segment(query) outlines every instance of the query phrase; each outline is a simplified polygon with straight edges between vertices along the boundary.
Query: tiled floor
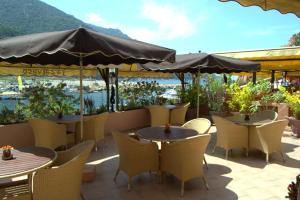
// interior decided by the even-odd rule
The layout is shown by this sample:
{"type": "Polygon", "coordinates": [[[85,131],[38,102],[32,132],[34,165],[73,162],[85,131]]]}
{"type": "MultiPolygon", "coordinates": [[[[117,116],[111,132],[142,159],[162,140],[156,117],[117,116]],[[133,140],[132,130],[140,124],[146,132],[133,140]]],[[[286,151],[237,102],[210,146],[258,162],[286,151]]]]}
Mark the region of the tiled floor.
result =
{"type": "Polygon", "coordinates": [[[133,178],[131,191],[127,192],[127,177],[123,172],[118,176],[117,183],[114,183],[113,178],[118,165],[118,156],[115,144],[111,136],[107,136],[105,140],[101,143],[99,151],[92,153],[89,164],[97,166],[97,173],[96,180],[91,183],[85,183],[83,186],[83,194],[87,200],[100,200],[108,199],[112,200],[121,199],[127,200],[146,199],[166,200],[181,199],[221,199],[226,200],[243,199],[252,200],[267,199],[271,200],[284,199],[287,192],[287,187],[290,182],[294,180],[296,175],[300,173],[300,140],[292,136],[290,132],[286,131],[282,140],[285,154],[286,162],[282,162],[280,155],[274,154],[270,157],[270,164],[266,164],[264,154],[256,151],[251,151],[249,157],[245,157],[242,152],[238,150],[234,150],[227,161],[225,158],[223,149],[216,149],[214,154],[211,153],[216,135],[214,126],[210,131],[212,138],[207,150],[206,160],[207,160],[209,169],[204,170],[210,189],[206,190],[201,179],[196,179],[189,181],[185,184],[185,194],[183,198],[180,197],[180,181],[171,175],[167,176],[163,184],[160,181],[159,177],[145,173],[133,178]]]}

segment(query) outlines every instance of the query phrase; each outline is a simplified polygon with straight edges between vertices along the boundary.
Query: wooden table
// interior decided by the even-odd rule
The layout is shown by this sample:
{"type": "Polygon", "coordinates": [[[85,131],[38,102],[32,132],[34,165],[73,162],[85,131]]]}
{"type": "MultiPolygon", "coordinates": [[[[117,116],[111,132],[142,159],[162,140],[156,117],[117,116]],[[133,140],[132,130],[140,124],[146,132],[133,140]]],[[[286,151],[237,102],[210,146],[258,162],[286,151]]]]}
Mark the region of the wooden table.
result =
{"type": "Polygon", "coordinates": [[[57,156],[56,152],[50,149],[42,147],[35,147],[31,146],[33,147],[26,147],[13,150],[12,151],[14,159],[10,160],[2,160],[2,149],[0,152],[0,179],[5,178],[11,178],[20,176],[25,175],[31,175],[31,174],[39,169],[44,168],[52,164],[55,160],[57,156]]]}
{"type": "Polygon", "coordinates": [[[62,118],[58,118],[57,116],[48,117],[50,118],[47,119],[55,122],[59,124],[64,124],[67,128],[67,134],[74,134],[74,142],[77,143],[76,138],[77,138],[76,135],[76,131],[74,130],[74,126],[72,127],[71,125],[71,130],[72,131],[68,130],[68,125],[73,124],[77,123],[75,122],[80,122],[80,115],[63,115],[63,117],[62,118]]]}
{"type": "Polygon", "coordinates": [[[271,119],[267,119],[259,117],[252,117],[252,119],[250,115],[250,120],[244,120],[243,116],[233,116],[225,118],[235,123],[240,125],[247,126],[248,128],[248,148],[251,149],[257,149],[257,147],[261,147],[262,146],[259,138],[257,132],[256,127],[259,126],[275,121],[271,119]]]}
{"type": "Polygon", "coordinates": [[[182,127],[172,126],[170,128],[170,133],[165,133],[165,127],[163,126],[159,126],[161,127],[149,127],[138,130],[136,133],[139,138],[152,141],[169,142],[173,142],[178,141],[191,137],[198,135],[198,132],[195,130],[182,127]]]}
{"type": "Polygon", "coordinates": [[[80,115],[63,115],[63,117],[61,118],[59,118],[56,116],[49,117],[48,120],[54,121],[54,122],[62,124],[70,124],[75,123],[80,121],[80,115]]]}

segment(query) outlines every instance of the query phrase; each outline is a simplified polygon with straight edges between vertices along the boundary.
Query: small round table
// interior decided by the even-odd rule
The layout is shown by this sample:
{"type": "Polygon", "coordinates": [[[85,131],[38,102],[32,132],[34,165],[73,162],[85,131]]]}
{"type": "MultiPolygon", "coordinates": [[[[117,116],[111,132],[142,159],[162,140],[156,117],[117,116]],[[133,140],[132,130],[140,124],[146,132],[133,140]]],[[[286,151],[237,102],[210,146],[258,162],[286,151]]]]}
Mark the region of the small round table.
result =
{"type": "Polygon", "coordinates": [[[262,148],[261,145],[261,144],[256,128],[258,126],[260,126],[271,122],[275,120],[258,117],[250,117],[250,120],[244,120],[244,118],[240,116],[233,116],[225,118],[235,123],[240,125],[247,126],[248,128],[248,148],[251,149],[256,149],[257,147],[262,148]]]}
{"type": "Polygon", "coordinates": [[[198,132],[195,130],[187,128],[182,127],[172,126],[170,128],[170,133],[165,133],[165,127],[163,126],[159,126],[161,127],[149,127],[138,130],[136,133],[139,138],[152,141],[169,142],[173,142],[181,140],[198,135],[198,132]]]}
{"type": "Polygon", "coordinates": [[[59,118],[56,116],[49,117],[48,120],[50,120],[60,124],[70,124],[75,123],[80,121],[80,115],[63,115],[62,118],[59,118]]]}
{"type": "Polygon", "coordinates": [[[32,147],[26,147],[13,150],[12,151],[13,156],[14,158],[10,160],[2,160],[2,149],[0,152],[0,179],[5,178],[11,178],[20,176],[25,175],[29,175],[38,170],[39,169],[44,168],[52,164],[55,160],[57,156],[56,152],[50,149],[42,147],[36,147],[30,146],[32,147]]]}

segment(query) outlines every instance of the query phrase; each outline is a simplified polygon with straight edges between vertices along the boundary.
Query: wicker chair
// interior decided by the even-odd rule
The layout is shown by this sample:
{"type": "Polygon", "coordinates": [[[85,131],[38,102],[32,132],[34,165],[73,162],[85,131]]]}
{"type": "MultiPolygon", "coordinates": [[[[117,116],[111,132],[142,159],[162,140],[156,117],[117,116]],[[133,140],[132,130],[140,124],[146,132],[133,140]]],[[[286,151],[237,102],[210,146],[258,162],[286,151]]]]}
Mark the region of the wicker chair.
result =
{"type": "Polygon", "coordinates": [[[39,146],[49,148],[54,150],[59,147],[65,147],[69,143],[74,143],[74,140],[70,141],[74,136],[73,134],[69,134],[73,136],[69,138],[67,135],[66,126],[62,124],[58,124],[54,122],[48,120],[36,119],[31,119],[30,118],[29,123],[32,128],[34,135],[35,142],[35,146],[39,146]]]}
{"type": "Polygon", "coordinates": [[[275,152],[279,152],[282,157],[282,158],[284,162],[284,157],[283,157],[281,140],[283,132],[285,128],[288,124],[288,120],[279,120],[277,121],[271,122],[267,124],[265,124],[256,128],[257,132],[260,142],[261,145],[257,146],[256,148],[260,150],[266,154],[266,161],[268,164],[269,160],[269,156],[270,154],[275,152]]]}
{"type": "Polygon", "coordinates": [[[217,141],[215,146],[213,150],[214,151],[217,146],[222,148],[226,150],[226,159],[228,159],[228,150],[230,150],[234,148],[245,148],[246,150],[246,154],[248,157],[248,128],[245,126],[238,125],[228,120],[218,116],[212,116],[212,118],[216,126],[217,132],[217,141]]]}
{"type": "MultiPolygon", "coordinates": [[[[83,136],[82,140],[94,140],[95,142],[95,148],[96,152],[98,150],[98,146],[97,144],[100,140],[104,139],[104,126],[106,121],[108,117],[108,112],[107,112],[97,115],[84,119],[83,126],[84,133],[83,136]]],[[[76,123],[76,135],[77,141],[80,141],[81,137],[80,130],[80,122],[76,123]]]]}
{"type": "Polygon", "coordinates": [[[165,108],[164,106],[155,105],[147,107],[150,112],[151,118],[151,125],[152,127],[156,126],[160,126],[165,125],[169,123],[170,114],[169,109],[165,108]]]}
{"type": "Polygon", "coordinates": [[[119,158],[119,166],[115,175],[114,180],[115,182],[120,170],[124,171],[128,176],[128,191],[131,187],[131,178],[134,176],[139,174],[143,172],[155,171],[159,171],[159,153],[157,145],[154,143],[143,143],[133,138],[128,136],[128,135],[117,132],[113,132],[112,134],[117,145],[120,157],[119,158]]]}
{"type": "Polygon", "coordinates": [[[277,120],[278,116],[277,112],[276,112],[272,110],[265,110],[254,114],[252,117],[258,119],[269,119],[274,121],[277,120]]]}
{"type": "Polygon", "coordinates": [[[94,144],[94,141],[86,141],[81,143],[66,151],[59,152],[57,160],[54,166],[50,168],[38,170],[33,176],[32,183],[32,187],[33,195],[29,191],[29,185],[21,185],[5,188],[0,190],[0,196],[2,199],[15,200],[58,200],[80,200],[81,198],[80,189],[81,185],[82,171],[85,163],[87,159],[94,144]]]}
{"type": "MultiPolygon", "coordinates": [[[[205,118],[198,118],[189,121],[185,123],[182,127],[193,129],[197,131],[199,135],[207,134],[211,126],[211,121],[205,118]]],[[[207,161],[206,160],[204,155],[204,162],[207,169],[208,169],[207,161]]]]}
{"type": "Polygon", "coordinates": [[[178,106],[174,109],[171,110],[170,115],[170,124],[173,125],[178,125],[180,126],[184,124],[185,123],[185,119],[188,108],[190,105],[190,103],[185,103],[187,104],[183,104],[178,106]]]}
{"type": "Polygon", "coordinates": [[[203,170],[203,164],[204,154],[211,135],[205,134],[206,135],[201,135],[181,141],[167,144],[164,145],[161,151],[161,170],[163,173],[167,172],[172,174],[181,180],[181,196],[185,195],[184,194],[184,182],[197,177],[202,177],[206,187],[208,190],[208,186],[204,177],[203,170]]]}

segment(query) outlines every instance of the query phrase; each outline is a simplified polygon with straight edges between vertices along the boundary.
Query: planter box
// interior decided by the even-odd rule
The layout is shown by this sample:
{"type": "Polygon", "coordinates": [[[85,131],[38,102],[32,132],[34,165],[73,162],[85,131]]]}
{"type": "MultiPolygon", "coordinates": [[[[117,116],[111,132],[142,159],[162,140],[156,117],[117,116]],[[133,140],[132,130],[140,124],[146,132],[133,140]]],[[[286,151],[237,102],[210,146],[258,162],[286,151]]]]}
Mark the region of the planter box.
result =
{"type": "MultiPolygon", "coordinates": [[[[124,131],[143,128],[149,126],[150,126],[150,112],[146,109],[139,109],[135,110],[126,111],[110,113],[109,114],[108,118],[105,124],[105,133],[108,134],[115,130],[116,131],[124,131]]],[[[0,125],[0,147],[6,145],[10,145],[16,148],[26,146],[34,146],[34,138],[32,129],[28,123],[18,123],[16,124],[4,125],[0,125]]],[[[71,124],[67,127],[69,131],[75,131],[74,124],[71,124]]]]}
{"type": "Polygon", "coordinates": [[[291,127],[293,132],[296,137],[300,138],[300,120],[298,120],[292,117],[289,117],[288,120],[289,120],[289,124],[291,127]]]}
{"type": "Polygon", "coordinates": [[[9,145],[10,145],[16,148],[26,146],[33,146],[34,144],[34,138],[32,130],[28,123],[18,123],[16,124],[4,125],[0,125],[0,146],[9,145]]]}
{"type": "MultiPolygon", "coordinates": [[[[186,116],[186,121],[187,121],[197,118],[197,108],[188,108],[186,116]]],[[[205,117],[209,116],[209,109],[208,105],[200,105],[199,110],[199,117],[203,116],[207,116],[205,117]]]]}

